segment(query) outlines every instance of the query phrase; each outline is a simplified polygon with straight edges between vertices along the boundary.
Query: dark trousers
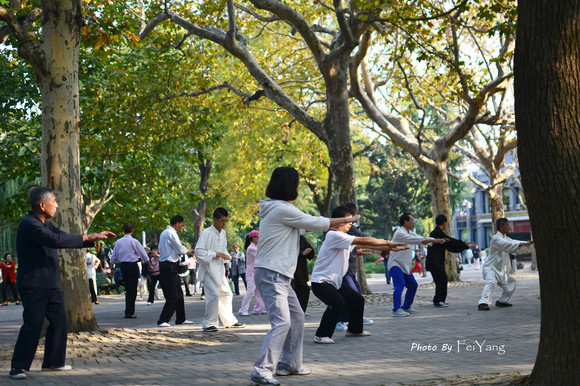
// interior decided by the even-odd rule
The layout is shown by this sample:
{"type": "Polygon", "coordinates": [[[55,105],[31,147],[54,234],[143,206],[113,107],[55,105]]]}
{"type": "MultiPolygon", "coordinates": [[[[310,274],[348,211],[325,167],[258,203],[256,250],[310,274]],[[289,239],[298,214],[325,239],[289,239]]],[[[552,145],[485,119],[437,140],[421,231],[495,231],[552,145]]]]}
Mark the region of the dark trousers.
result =
{"type": "Polygon", "coordinates": [[[135,304],[137,295],[139,276],[139,268],[137,262],[127,263],[129,262],[122,262],[121,265],[121,269],[124,285],[126,291],[125,300],[126,305],[125,308],[125,316],[130,316],[135,314],[135,304]]]}
{"type": "Polygon", "coordinates": [[[92,278],[90,278],[89,280],[88,278],[89,289],[92,303],[98,302],[97,301],[97,296],[95,292],[94,286],[94,282],[92,278]]]}
{"type": "MultiPolygon", "coordinates": [[[[355,275],[347,272],[343,278],[342,283],[342,287],[347,286],[356,291],[362,296],[362,288],[358,282],[355,275]]],[[[348,322],[350,319],[350,313],[348,308],[344,308],[339,315],[338,321],[343,322],[348,322]]]]}
{"type": "Polygon", "coordinates": [[[189,288],[190,281],[190,277],[189,273],[185,276],[180,276],[181,279],[185,288],[185,292],[187,296],[191,296],[191,294],[189,288]]]}
{"type": "Polygon", "coordinates": [[[308,305],[310,292],[310,288],[307,283],[309,279],[308,276],[307,259],[302,256],[298,257],[297,267],[291,284],[294,290],[299,301],[300,305],[305,313],[308,305]]]}
{"type": "Polygon", "coordinates": [[[44,358],[42,365],[60,367],[65,365],[67,338],[67,323],[63,297],[60,289],[20,289],[23,307],[23,324],[20,330],[14,350],[11,367],[15,369],[29,370],[37,349],[45,317],[49,323],[46,333],[44,358]]]}
{"type": "Polygon", "coordinates": [[[165,303],[158,321],[158,324],[164,323],[170,321],[174,313],[176,313],[176,324],[181,324],[186,320],[185,316],[184,299],[181,283],[181,278],[178,274],[177,269],[177,263],[161,262],[160,265],[160,281],[165,299],[165,303]]]}
{"type": "Polygon", "coordinates": [[[363,330],[364,297],[349,286],[344,284],[337,290],[333,285],[326,283],[312,283],[312,290],[315,295],[328,306],[322,317],[320,324],[316,332],[316,336],[321,337],[332,337],[338,320],[338,316],[343,308],[347,308],[350,313],[350,319],[348,327],[348,331],[354,333],[361,333],[363,330]]]}
{"type": "Polygon", "coordinates": [[[7,287],[10,286],[13,295],[14,301],[18,301],[20,300],[18,291],[15,282],[8,282],[4,281],[2,285],[2,297],[4,302],[8,302],[7,291],[7,287]]]}
{"type": "Polygon", "coordinates": [[[245,273],[241,273],[243,274],[232,274],[232,281],[234,285],[234,293],[237,295],[239,295],[239,277],[241,277],[244,284],[244,286],[246,289],[247,291],[247,285],[245,277],[245,273]]]}
{"type": "Polygon", "coordinates": [[[156,276],[149,275],[148,280],[148,303],[153,303],[155,298],[155,289],[159,281],[160,275],[156,275],[156,276]]]}
{"type": "Polygon", "coordinates": [[[433,303],[445,302],[447,294],[448,279],[446,274],[444,265],[437,265],[433,267],[430,267],[430,271],[436,286],[435,295],[433,299],[433,303]]]}

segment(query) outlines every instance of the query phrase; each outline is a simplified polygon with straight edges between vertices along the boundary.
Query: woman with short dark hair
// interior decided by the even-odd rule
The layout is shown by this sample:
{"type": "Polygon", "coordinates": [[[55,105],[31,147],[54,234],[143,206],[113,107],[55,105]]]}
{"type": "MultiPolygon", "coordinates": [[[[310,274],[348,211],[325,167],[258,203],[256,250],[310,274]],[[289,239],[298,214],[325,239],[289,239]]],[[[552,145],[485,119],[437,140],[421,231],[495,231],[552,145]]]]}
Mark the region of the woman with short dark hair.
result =
{"type": "Polygon", "coordinates": [[[258,359],[255,363],[251,376],[251,381],[260,384],[278,385],[280,383],[273,378],[274,371],[279,376],[292,374],[305,375],[310,374],[311,370],[302,367],[302,359],[304,324],[304,314],[294,291],[290,285],[296,267],[299,250],[299,235],[304,231],[326,231],[341,224],[358,221],[359,216],[336,218],[317,217],[302,212],[290,202],[298,197],[299,177],[297,170],[290,167],[280,167],[274,170],[265,193],[271,200],[260,200],[260,237],[255,264],[255,277],[256,285],[264,301],[271,325],[271,329],[266,336],[258,359]]]}

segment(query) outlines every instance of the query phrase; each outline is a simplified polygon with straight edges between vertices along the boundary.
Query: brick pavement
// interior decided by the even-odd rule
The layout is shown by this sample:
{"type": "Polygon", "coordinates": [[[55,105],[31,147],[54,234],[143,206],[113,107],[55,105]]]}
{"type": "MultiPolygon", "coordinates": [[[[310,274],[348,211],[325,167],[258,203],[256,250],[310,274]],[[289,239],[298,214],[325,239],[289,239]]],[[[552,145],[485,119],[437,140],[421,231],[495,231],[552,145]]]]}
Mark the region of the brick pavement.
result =
{"type": "MultiPolygon", "coordinates": [[[[487,383],[484,376],[496,374],[530,373],[535,359],[539,337],[540,313],[539,286],[537,274],[524,272],[516,275],[518,287],[513,298],[514,307],[506,309],[493,308],[488,313],[475,310],[483,287],[480,271],[465,270],[462,275],[464,282],[451,285],[448,298],[449,308],[441,309],[432,307],[433,286],[428,278],[418,278],[420,285],[414,306],[421,313],[403,318],[390,317],[392,304],[391,289],[380,275],[375,275],[368,282],[375,293],[367,298],[366,316],[371,317],[375,323],[364,327],[373,333],[371,337],[352,338],[336,331],[334,345],[317,345],[311,341],[325,306],[312,296],[305,327],[304,364],[314,370],[310,376],[277,377],[283,384],[360,385],[420,384],[487,383]]],[[[106,332],[70,334],[67,361],[75,370],[64,373],[39,371],[42,350],[38,354],[25,381],[10,380],[7,375],[12,344],[2,344],[0,358],[1,384],[115,385],[160,384],[217,384],[248,385],[251,368],[269,326],[266,314],[241,318],[249,327],[241,330],[223,330],[214,334],[203,334],[199,324],[159,329],[151,326],[132,328],[110,328],[106,332]]],[[[117,313],[123,297],[102,301],[117,313]]],[[[199,310],[204,305],[200,300],[188,298],[188,311],[195,301],[199,310]]],[[[493,296],[500,296],[497,287],[493,296]]],[[[197,314],[193,321],[201,322],[197,314]]],[[[242,297],[235,297],[238,305],[242,297]]],[[[0,309],[0,320],[5,315],[0,309]]],[[[151,313],[158,316],[158,309],[151,313]]]]}

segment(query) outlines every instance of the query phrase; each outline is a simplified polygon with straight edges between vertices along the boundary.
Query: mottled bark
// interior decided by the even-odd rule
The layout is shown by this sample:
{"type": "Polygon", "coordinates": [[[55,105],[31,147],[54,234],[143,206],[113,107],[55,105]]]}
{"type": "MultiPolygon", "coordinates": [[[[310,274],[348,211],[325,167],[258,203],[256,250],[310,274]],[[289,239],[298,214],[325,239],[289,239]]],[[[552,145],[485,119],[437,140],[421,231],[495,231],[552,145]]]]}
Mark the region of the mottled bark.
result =
{"type": "MultiPolygon", "coordinates": [[[[80,161],[79,148],[80,126],[78,71],[80,32],[82,17],[81,1],[76,0],[44,0],[42,4],[42,25],[40,47],[41,71],[36,72],[41,95],[42,113],[42,145],[41,162],[42,184],[55,190],[59,205],[57,216],[53,220],[58,227],[70,233],[83,233],[81,210],[82,201],[80,183],[80,161]]],[[[61,284],[70,332],[89,331],[98,329],[88,292],[88,282],[84,257],[86,250],[59,250],[59,259],[61,284]]]]}
{"type": "MultiPolygon", "coordinates": [[[[206,201],[204,197],[198,204],[197,208],[193,210],[194,230],[194,236],[193,247],[194,249],[201,234],[204,229],[204,223],[206,215],[206,201]]],[[[198,165],[200,174],[200,180],[199,187],[201,195],[205,197],[206,192],[207,194],[209,179],[210,175],[212,166],[212,161],[206,160],[202,154],[198,154],[199,161],[198,165]]]]}
{"type": "Polygon", "coordinates": [[[577,362],[580,357],[580,331],[578,323],[580,316],[580,300],[578,288],[580,281],[580,220],[580,206],[577,201],[580,193],[580,92],[580,0],[539,0],[535,1],[520,1],[518,7],[518,26],[515,57],[515,108],[520,168],[537,254],[537,261],[541,287],[541,324],[539,348],[534,368],[528,382],[534,385],[576,385],[580,377],[580,367],[577,362]]]}
{"type": "MultiPolygon", "coordinates": [[[[447,170],[446,171],[447,163],[445,160],[434,164],[421,162],[418,160],[423,169],[428,180],[431,196],[434,218],[442,214],[446,216],[449,221],[446,233],[453,234],[453,230],[452,211],[450,205],[450,195],[447,170]]],[[[457,263],[454,254],[446,252],[445,263],[446,273],[449,281],[459,281],[460,279],[457,269],[457,263]]]]}
{"type": "Polygon", "coordinates": [[[350,131],[350,116],[348,90],[348,56],[344,56],[323,69],[326,86],[327,112],[323,122],[323,126],[327,138],[326,143],[331,161],[331,169],[334,176],[334,193],[338,204],[342,204],[356,201],[355,183],[350,131]]]}
{"type": "Polygon", "coordinates": [[[497,230],[496,227],[496,222],[499,218],[503,218],[505,213],[504,209],[503,196],[503,185],[505,184],[501,183],[496,185],[492,188],[488,190],[490,201],[490,211],[492,219],[492,234],[495,234],[497,230]]]}

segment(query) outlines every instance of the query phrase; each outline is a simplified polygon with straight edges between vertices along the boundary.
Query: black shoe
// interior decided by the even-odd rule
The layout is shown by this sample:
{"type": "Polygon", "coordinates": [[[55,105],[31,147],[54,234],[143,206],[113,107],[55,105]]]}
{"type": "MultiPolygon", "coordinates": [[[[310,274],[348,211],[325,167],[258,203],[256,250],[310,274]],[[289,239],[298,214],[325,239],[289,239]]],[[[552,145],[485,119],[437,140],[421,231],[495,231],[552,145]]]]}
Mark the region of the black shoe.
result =
{"type": "Polygon", "coordinates": [[[512,307],[513,305],[511,303],[496,301],[495,306],[498,307],[512,307]]]}
{"type": "Polygon", "coordinates": [[[124,318],[129,319],[133,319],[137,318],[136,315],[125,315],[124,318]]]}
{"type": "Polygon", "coordinates": [[[204,330],[202,331],[207,332],[217,332],[218,330],[219,329],[215,326],[210,326],[202,329],[204,330]]]}
{"type": "Polygon", "coordinates": [[[245,328],[246,326],[246,324],[238,322],[230,326],[226,326],[226,328],[245,328]]]}
{"type": "Polygon", "coordinates": [[[22,369],[12,369],[9,374],[9,377],[13,379],[25,379],[26,377],[26,375],[22,369]]]}
{"type": "Polygon", "coordinates": [[[482,303],[478,305],[478,310],[483,311],[489,311],[490,309],[488,305],[489,304],[482,303]]]}

